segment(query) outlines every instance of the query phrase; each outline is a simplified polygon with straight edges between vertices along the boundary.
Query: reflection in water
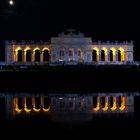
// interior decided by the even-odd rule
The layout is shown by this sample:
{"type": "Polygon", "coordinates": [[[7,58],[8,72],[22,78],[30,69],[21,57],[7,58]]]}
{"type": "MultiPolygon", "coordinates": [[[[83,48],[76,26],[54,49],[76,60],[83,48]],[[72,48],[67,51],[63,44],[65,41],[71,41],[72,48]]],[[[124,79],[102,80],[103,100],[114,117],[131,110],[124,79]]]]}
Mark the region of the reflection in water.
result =
{"type": "Polygon", "coordinates": [[[136,93],[104,93],[82,94],[45,94],[47,93],[42,94],[20,93],[15,93],[11,94],[6,93],[2,95],[6,98],[6,113],[7,117],[28,116],[28,115],[33,116],[38,115],[43,116],[47,116],[47,115],[51,116],[51,120],[54,121],[84,121],[88,121],[92,119],[95,114],[97,115],[106,114],[133,114],[134,112],[134,96],[138,95],[138,93],[134,92],[136,93]]]}

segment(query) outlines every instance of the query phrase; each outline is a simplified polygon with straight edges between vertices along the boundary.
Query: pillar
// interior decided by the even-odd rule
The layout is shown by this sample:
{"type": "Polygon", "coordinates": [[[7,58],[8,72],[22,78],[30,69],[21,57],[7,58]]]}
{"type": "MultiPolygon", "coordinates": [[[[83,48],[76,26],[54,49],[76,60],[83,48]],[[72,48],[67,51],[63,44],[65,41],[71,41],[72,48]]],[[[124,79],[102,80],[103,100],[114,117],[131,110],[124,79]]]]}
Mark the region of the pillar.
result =
{"type": "Polygon", "coordinates": [[[69,55],[68,57],[69,53],[68,55],[68,50],[65,50],[65,60],[66,62],[69,61],[69,55]]]}
{"type": "Polygon", "coordinates": [[[118,61],[118,50],[116,53],[116,61],[118,61]]]}
{"type": "Polygon", "coordinates": [[[116,60],[116,51],[115,54],[113,52],[113,62],[116,62],[117,58],[116,60]]]}
{"type": "Polygon", "coordinates": [[[78,51],[79,50],[75,51],[75,53],[74,57],[76,62],[78,62],[78,51]]]}
{"type": "Polygon", "coordinates": [[[33,62],[34,64],[35,60],[35,52],[32,50],[31,56],[32,54],[31,58],[31,62],[33,62]]]}
{"type": "Polygon", "coordinates": [[[99,50],[99,63],[101,60],[101,50],[99,50]]]}
{"type": "Polygon", "coordinates": [[[108,50],[106,55],[105,53],[105,62],[108,62],[108,50]]]}
{"type": "Polygon", "coordinates": [[[43,63],[43,56],[44,52],[42,51],[40,51],[40,63],[43,63]]]}
{"type": "Polygon", "coordinates": [[[22,63],[26,62],[25,59],[24,49],[23,51],[22,49],[22,63]]]}
{"type": "Polygon", "coordinates": [[[116,110],[119,111],[119,96],[116,96],[116,110]]]}

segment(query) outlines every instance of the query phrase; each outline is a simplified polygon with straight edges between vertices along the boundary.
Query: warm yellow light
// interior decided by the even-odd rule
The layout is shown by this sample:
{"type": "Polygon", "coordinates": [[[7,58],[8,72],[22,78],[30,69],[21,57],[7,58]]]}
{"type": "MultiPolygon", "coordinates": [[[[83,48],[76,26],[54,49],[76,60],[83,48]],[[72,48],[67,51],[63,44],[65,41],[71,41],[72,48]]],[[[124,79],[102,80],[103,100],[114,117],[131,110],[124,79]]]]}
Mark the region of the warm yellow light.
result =
{"type": "Polygon", "coordinates": [[[33,51],[39,50],[41,49],[37,47],[35,48],[34,49],[33,51]]]}
{"type": "Polygon", "coordinates": [[[21,113],[22,111],[22,109],[19,109],[18,104],[18,97],[16,97],[14,98],[15,110],[16,112],[21,113]]]}
{"type": "Polygon", "coordinates": [[[113,97],[113,106],[111,108],[112,111],[115,111],[117,109],[116,98],[117,97],[113,97]]]}
{"type": "Polygon", "coordinates": [[[95,48],[94,46],[93,51],[94,49],[97,53],[98,56],[99,54],[99,50],[96,46],[95,48]]]}
{"type": "Polygon", "coordinates": [[[101,50],[104,50],[105,54],[106,56],[107,54],[107,50],[104,46],[101,50]]]}
{"type": "Polygon", "coordinates": [[[49,52],[49,48],[46,47],[41,50],[43,51],[48,50],[49,52]]]}
{"type": "Polygon", "coordinates": [[[31,109],[28,109],[26,105],[24,108],[25,112],[30,113],[31,111],[31,109]]]}
{"type": "Polygon", "coordinates": [[[121,97],[121,107],[119,108],[122,112],[125,108],[125,104],[126,100],[125,97],[121,97]]]}
{"type": "Polygon", "coordinates": [[[15,50],[17,56],[19,50],[22,50],[21,47],[17,47],[15,50]]]}
{"type": "Polygon", "coordinates": [[[33,110],[36,112],[38,112],[42,109],[39,109],[41,108],[37,109],[35,107],[34,105],[33,110]]]}
{"type": "Polygon", "coordinates": [[[112,48],[109,49],[112,50],[114,56],[115,54],[116,56],[116,50],[113,46],[112,48]]]}
{"type": "Polygon", "coordinates": [[[108,109],[108,97],[105,97],[105,107],[101,109],[104,111],[107,111],[108,109]]]}
{"type": "Polygon", "coordinates": [[[31,50],[31,48],[30,47],[26,47],[24,50],[26,53],[27,50],[31,50]]]}
{"type": "Polygon", "coordinates": [[[19,113],[23,112],[21,111],[23,110],[18,108],[18,104],[16,104],[15,107],[15,111],[19,113]]]}
{"type": "Polygon", "coordinates": [[[100,108],[100,97],[97,97],[97,107],[92,109],[95,111],[98,111],[100,108]]]}
{"type": "Polygon", "coordinates": [[[50,105],[49,108],[45,109],[43,106],[43,111],[46,112],[48,112],[50,109],[50,105]]]}
{"type": "Polygon", "coordinates": [[[121,61],[124,61],[125,60],[124,55],[124,50],[121,46],[119,49],[121,54],[121,61]]]}

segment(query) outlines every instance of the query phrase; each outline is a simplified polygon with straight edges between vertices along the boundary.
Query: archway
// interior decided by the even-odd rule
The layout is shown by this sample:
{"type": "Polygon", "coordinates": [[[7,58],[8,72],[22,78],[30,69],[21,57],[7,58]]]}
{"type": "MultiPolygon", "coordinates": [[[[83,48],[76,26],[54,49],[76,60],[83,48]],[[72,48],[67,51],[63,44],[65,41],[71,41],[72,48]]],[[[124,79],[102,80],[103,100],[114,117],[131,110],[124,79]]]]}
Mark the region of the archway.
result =
{"type": "Polygon", "coordinates": [[[74,59],[74,50],[75,49],[71,48],[69,50],[69,61],[73,61],[74,59]]]}
{"type": "Polygon", "coordinates": [[[105,50],[101,50],[101,61],[105,61],[105,50]]]}
{"type": "Polygon", "coordinates": [[[123,48],[119,48],[118,53],[118,61],[124,61],[125,60],[124,55],[124,49],[123,48]]]}
{"type": "Polygon", "coordinates": [[[95,62],[97,62],[97,50],[93,50],[92,53],[92,60],[95,62]]]}
{"type": "Polygon", "coordinates": [[[121,59],[121,52],[122,51],[118,50],[118,61],[121,61],[122,57],[121,59]]]}
{"type": "Polygon", "coordinates": [[[27,109],[32,109],[32,101],[31,97],[27,97],[26,100],[26,105],[27,109]]]}
{"type": "Polygon", "coordinates": [[[50,98],[48,97],[44,97],[44,108],[47,109],[50,107],[50,98]]]}
{"type": "Polygon", "coordinates": [[[111,49],[109,54],[110,58],[110,61],[113,61],[113,51],[111,49]]]}
{"type": "Polygon", "coordinates": [[[105,97],[103,97],[105,96],[101,97],[101,102],[102,100],[101,105],[102,103],[102,108],[106,107],[105,106],[105,97]]]}
{"type": "Polygon", "coordinates": [[[38,50],[35,50],[35,62],[40,62],[40,50],[36,49],[38,50]]]}
{"type": "Polygon", "coordinates": [[[23,108],[23,104],[22,97],[17,97],[17,101],[18,109],[22,110],[21,109],[23,108]]]}
{"type": "Polygon", "coordinates": [[[50,55],[49,50],[45,49],[43,52],[43,61],[45,62],[49,62],[50,60],[50,55]]]}
{"type": "Polygon", "coordinates": [[[93,109],[95,112],[99,110],[100,108],[100,97],[96,96],[97,97],[93,97],[93,109]]]}
{"type": "Polygon", "coordinates": [[[18,62],[22,62],[22,50],[18,50],[17,53],[17,60],[18,62]]]}
{"type": "Polygon", "coordinates": [[[66,103],[66,102],[64,98],[60,98],[60,111],[65,111],[66,103]]]}
{"type": "Polygon", "coordinates": [[[27,50],[26,53],[26,62],[31,62],[31,50],[27,50]]]}

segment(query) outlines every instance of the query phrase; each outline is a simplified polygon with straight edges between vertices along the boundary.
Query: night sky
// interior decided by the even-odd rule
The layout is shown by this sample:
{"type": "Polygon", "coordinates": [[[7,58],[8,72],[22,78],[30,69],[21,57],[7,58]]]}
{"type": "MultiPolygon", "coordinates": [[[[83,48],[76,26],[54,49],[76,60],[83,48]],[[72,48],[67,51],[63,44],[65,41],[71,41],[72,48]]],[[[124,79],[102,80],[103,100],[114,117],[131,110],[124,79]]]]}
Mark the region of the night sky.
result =
{"type": "Polygon", "coordinates": [[[135,60],[140,60],[140,52],[138,36],[139,30],[139,14],[140,10],[138,7],[139,4],[135,2],[130,2],[123,0],[123,2],[120,0],[80,0],[64,0],[66,1],[60,0],[14,0],[15,4],[13,7],[8,4],[8,0],[0,0],[0,45],[4,47],[3,43],[5,39],[24,40],[45,40],[49,41],[51,36],[56,36],[60,32],[67,30],[65,29],[73,28],[84,33],[85,35],[93,38],[93,41],[101,40],[104,41],[111,40],[109,41],[119,40],[117,41],[129,40],[127,41],[133,40],[135,47],[135,60]]]}

